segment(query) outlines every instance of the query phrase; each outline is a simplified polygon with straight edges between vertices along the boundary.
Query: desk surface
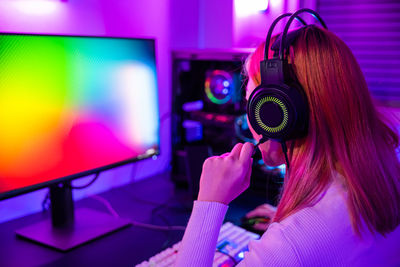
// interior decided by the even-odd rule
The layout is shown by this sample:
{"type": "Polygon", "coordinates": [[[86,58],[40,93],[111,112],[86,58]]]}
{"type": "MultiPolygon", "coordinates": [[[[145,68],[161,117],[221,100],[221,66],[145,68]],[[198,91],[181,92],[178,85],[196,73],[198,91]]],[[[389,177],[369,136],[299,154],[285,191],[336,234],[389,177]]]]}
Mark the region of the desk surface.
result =
{"type": "MultiPolygon", "coordinates": [[[[131,226],[103,237],[65,253],[30,242],[16,237],[14,231],[49,217],[49,212],[44,212],[31,215],[1,224],[0,225],[0,266],[14,267],[53,266],[133,266],[147,259],[180,240],[183,235],[183,231],[157,231],[131,226]]],[[[168,173],[165,173],[99,194],[104,198],[108,200],[121,217],[141,222],[162,225],[186,225],[189,218],[192,206],[191,196],[182,189],[176,189],[168,173]]],[[[261,196],[247,193],[240,197],[231,204],[225,220],[239,224],[241,217],[248,211],[266,200],[261,196]]],[[[103,203],[91,198],[87,198],[76,202],[75,208],[89,208],[101,211],[108,212],[103,203]]]]}

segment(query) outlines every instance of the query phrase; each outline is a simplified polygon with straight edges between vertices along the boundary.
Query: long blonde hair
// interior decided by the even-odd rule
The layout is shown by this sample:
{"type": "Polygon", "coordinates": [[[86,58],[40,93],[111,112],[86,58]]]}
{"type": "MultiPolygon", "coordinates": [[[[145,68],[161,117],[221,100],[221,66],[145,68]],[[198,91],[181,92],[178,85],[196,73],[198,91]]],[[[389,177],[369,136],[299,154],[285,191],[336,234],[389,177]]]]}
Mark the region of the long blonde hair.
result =
{"type": "MultiPolygon", "coordinates": [[[[359,235],[364,221],[369,230],[385,234],[394,230],[400,224],[400,166],[396,153],[399,142],[398,134],[385,123],[385,119],[379,114],[373,102],[363,75],[357,62],[349,48],[335,35],[327,30],[316,27],[307,27],[292,45],[292,64],[294,73],[305,92],[309,105],[309,127],[307,136],[294,141],[289,149],[290,170],[287,175],[274,221],[279,222],[302,208],[312,205],[317,201],[317,197],[326,189],[332,178],[333,173],[338,172],[344,177],[344,183],[348,192],[348,207],[353,228],[359,235]]],[[[263,60],[265,44],[261,44],[249,58],[246,65],[249,77],[256,85],[260,84],[259,62],[263,60]]]]}

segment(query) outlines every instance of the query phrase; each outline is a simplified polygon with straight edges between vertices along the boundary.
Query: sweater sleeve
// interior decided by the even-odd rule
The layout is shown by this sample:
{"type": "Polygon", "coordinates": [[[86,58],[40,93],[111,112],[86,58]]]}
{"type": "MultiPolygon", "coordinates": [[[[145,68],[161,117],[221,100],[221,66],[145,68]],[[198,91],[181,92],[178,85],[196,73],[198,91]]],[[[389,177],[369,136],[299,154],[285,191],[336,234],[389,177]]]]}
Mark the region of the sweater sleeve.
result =
{"type": "Polygon", "coordinates": [[[272,223],[268,229],[263,235],[260,240],[250,241],[248,248],[249,248],[249,252],[245,252],[244,259],[236,266],[241,267],[271,266],[301,266],[299,258],[295,249],[293,245],[290,241],[285,235],[281,228],[281,225],[278,223],[272,223]]]}
{"type": "Polygon", "coordinates": [[[175,266],[179,267],[184,266],[212,266],[214,256],[219,233],[223,221],[228,208],[228,206],[221,203],[215,202],[195,201],[194,203],[193,210],[180,246],[175,266]]]}
{"type": "MultiPolygon", "coordinates": [[[[220,229],[227,210],[228,206],[215,202],[194,201],[193,210],[180,246],[175,266],[180,267],[184,266],[203,267],[212,266],[217,242],[220,229]]],[[[273,223],[259,240],[249,242],[249,251],[245,253],[244,259],[240,262],[238,266],[243,267],[270,266],[299,266],[299,258],[291,242],[285,235],[281,225],[278,223],[273,223]]]]}

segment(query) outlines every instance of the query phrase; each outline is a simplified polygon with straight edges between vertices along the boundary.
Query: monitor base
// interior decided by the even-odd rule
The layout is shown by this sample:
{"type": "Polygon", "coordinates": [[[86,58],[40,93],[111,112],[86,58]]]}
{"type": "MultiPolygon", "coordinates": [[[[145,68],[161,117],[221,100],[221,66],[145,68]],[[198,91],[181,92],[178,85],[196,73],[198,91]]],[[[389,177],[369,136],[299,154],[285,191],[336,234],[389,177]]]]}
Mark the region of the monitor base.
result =
{"type": "Polygon", "coordinates": [[[28,226],[24,228],[16,230],[17,236],[61,251],[67,251],[105,235],[130,225],[130,221],[126,219],[117,218],[108,214],[85,208],[75,210],[75,221],[71,227],[53,227],[51,218],[42,221],[33,225],[28,226]]]}

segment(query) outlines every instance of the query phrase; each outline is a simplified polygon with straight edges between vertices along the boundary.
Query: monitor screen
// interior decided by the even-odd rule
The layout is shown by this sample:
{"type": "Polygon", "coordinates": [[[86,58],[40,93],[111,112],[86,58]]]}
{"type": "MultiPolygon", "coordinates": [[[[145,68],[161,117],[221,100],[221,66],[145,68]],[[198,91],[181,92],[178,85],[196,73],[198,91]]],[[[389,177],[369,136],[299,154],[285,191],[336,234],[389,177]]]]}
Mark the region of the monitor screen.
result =
{"type": "Polygon", "coordinates": [[[70,36],[0,34],[0,198],[4,198],[43,187],[55,182],[78,177],[158,154],[159,142],[159,125],[158,94],[154,40],[140,39],[70,36]]]}

